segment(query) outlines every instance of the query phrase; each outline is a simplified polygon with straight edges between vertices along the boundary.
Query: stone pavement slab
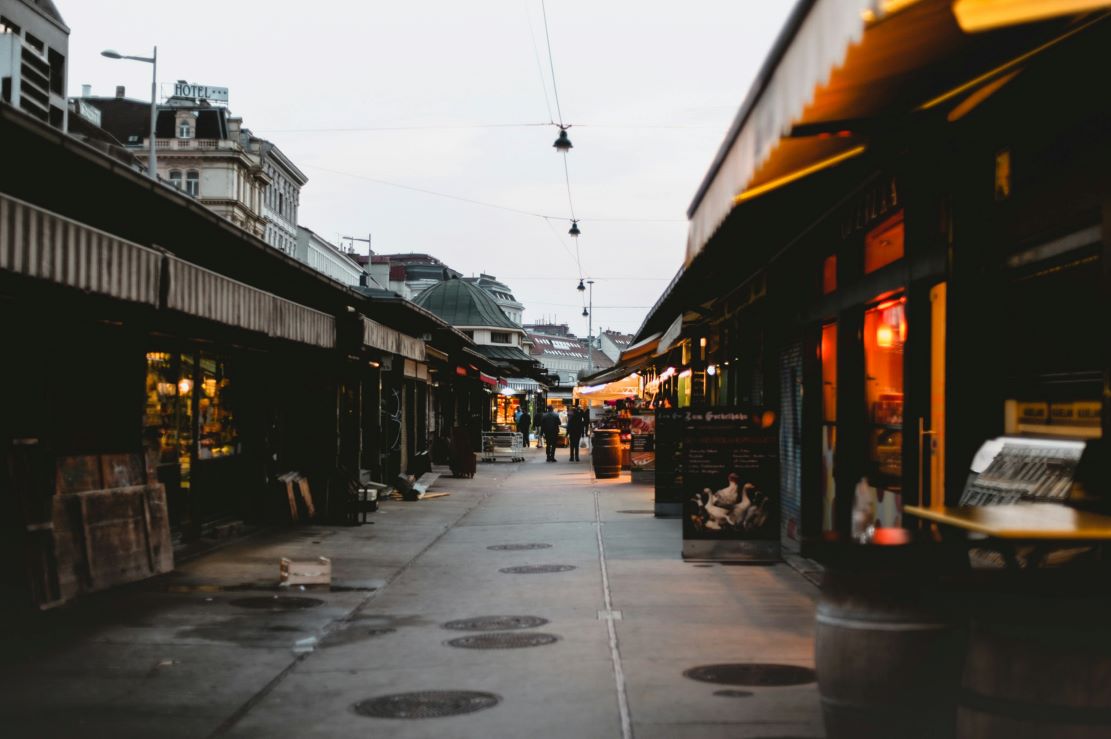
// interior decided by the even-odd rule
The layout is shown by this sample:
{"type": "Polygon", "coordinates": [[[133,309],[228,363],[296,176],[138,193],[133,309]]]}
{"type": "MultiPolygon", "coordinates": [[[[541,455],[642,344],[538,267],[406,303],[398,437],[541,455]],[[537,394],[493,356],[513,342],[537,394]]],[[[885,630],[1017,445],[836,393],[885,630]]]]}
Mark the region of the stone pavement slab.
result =
{"type": "Polygon", "coordinates": [[[816,686],[742,687],[697,682],[682,675],[688,667],[725,662],[765,662],[812,667],[815,587],[788,565],[742,567],[682,562],[680,522],[652,517],[652,490],[623,480],[594,481],[586,454],[581,463],[544,464],[542,454],[530,449],[526,464],[482,464],[474,480],[438,479],[434,489],[450,496],[417,502],[385,502],[370,525],[353,528],[312,526],[263,533],[183,564],[168,576],[89,598],[0,637],[0,713],[5,736],[330,737],[821,737],[822,731],[816,686]],[[500,697],[497,706],[467,715],[419,720],[367,718],[352,708],[359,701],[388,694],[430,690],[486,691],[500,697]],[[446,621],[488,615],[533,615],[549,622],[513,635],[535,632],[557,636],[556,642],[525,648],[479,650],[447,645],[453,639],[475,634],[442,628],[446,621]],[[275,591],[279,557],[332,557],[336,590],[275,591]],[[307,608],[272,612],[239,606],[243,598],[273,599],[275,595],[314,598],[307,608]],[[563,564],[573,569],[540,574],[502,573],[508,567],[563,564]],[[532,543],[551,545],[529,550],[490,550],[491,545],[532,543]]]}

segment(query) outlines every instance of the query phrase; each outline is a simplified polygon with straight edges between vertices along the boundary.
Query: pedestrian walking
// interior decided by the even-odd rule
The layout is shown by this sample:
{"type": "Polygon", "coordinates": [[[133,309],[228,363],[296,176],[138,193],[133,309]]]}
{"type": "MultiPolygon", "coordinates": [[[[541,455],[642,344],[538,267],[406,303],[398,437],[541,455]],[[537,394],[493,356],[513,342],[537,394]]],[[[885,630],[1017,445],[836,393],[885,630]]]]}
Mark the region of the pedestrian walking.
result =
{"type": "Polygon", "coordinates": [[[579,461],[579,449],[581,440],[586,430],[586,420],[584,411],[578,407],[578,400],[574,400],[574,405],[569,414],[568,418],[567,431],[569,439],[570,454],[569,461],[579,461]]]}
{"type": "Polygon", "coordinates": [[[525,448],[529,447],[531,423],[531,415],[527,409],[522,409],[516,420],[518,432],[522,435],[522,444],[525,448]]]}
{"type": "Polygon", "coordinates": [[[558,439],[560,429],[562,425],[559,416],[554,411],[552,406],[548,405],[545,413],[540,420],[540,427],[544,438],[547,462],[555,462],[555,451],[558,439]]]}

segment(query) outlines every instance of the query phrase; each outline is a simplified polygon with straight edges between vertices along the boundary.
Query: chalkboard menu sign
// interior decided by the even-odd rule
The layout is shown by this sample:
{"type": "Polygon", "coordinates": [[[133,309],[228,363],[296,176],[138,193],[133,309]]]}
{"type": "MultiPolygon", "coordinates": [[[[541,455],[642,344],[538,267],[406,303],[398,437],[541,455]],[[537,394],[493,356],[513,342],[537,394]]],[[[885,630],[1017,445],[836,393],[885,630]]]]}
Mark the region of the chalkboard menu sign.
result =
{"type": "Polygon", "coordinates": [[[679,487],[683,504],[683,556],[687,558],[756,561],[775,561],[779,559],[779,509],[778,438],[775,413],[761,408],[723,408],[682,409],[679,487]]]}
{"type": "Polygon", "coordinates": [[[632,412],[630,427],[631,436],[630,449],[631,481],[635,483],[653,484],[655,480],[655,413],[650,409],[637,409],[632,412]]]}
{"type": "Polygon", "coordinates": [[[656,413],[654,438],[655,454],[655,516],[660,517],[678,517],[682,515],[683,502],[682,489],[682,436],[684,421],[687,411],[683,409],[658,409],[656,413]]]}

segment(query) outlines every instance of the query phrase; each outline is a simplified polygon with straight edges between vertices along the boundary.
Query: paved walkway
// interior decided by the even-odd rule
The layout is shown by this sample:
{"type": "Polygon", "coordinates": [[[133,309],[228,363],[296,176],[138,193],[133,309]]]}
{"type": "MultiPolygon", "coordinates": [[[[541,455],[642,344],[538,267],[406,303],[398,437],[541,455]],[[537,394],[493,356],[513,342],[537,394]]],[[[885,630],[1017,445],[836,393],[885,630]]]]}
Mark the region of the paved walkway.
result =
{"type": "Polygon", "coordinates": [[[0,641],[0,725],[7,737],[522,737],[704,738],[715,737],[822,737],[817,686],[745,687],[709,684],[684,677],[684,670],[705,664],[762,662],[812,667],[814,586],[788,566],[730,566],[682,563],[679,521],[653,518],[651,488],[591,478],[589,462],[568,463],[563,449],[559,464],[547,464],[533,450],[527,464],[483,464],[474,480],[441,479],[432,489],[450,496],[411,503],[387,502],[368,527],[306,527],[259,535],[182,565],[170,576],[86,599],[0,641]],[[409,720],[365,717],[352,708],[362,700],[388,694],[441,690],[481,691],[501,698],[494,707],[455,717],[409,720]],[[483,650],[448,646],[447,640],[481,634],[442,628],[450,620],[493,615],[537,616],[549,623],[511,634],[552,634],[558,642],[529,648],[483,650]],[[315,599],[304,609],[273,611],[244,607],[256,598],[273,607],[279,557],[331,556],[336,588],[287,594],[315,599]],[[542,574],[503,573],[503,567],[562,564],[574,569],[542,574]],[[545,549],[491,550],[502,544],[547,544],[545,549]]]}

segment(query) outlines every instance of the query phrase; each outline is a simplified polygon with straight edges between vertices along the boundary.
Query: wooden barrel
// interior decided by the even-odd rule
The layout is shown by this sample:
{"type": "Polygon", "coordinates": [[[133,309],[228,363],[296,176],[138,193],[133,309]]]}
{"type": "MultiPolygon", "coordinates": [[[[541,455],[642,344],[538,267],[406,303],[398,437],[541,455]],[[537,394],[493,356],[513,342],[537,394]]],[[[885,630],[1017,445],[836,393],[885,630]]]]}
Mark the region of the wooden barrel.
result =
{"type": "Polygon", "coordinates": [[[827,570],[817,611],[815,660],[827,736],[831,739],[899,738],[943,739],[953,736],[963,648],[963,633],[918,572],[867,568],[860,571],[827,570]]]}
{"type": "Polygon", "coordinates": [[[1039,587],[1024,587],[1022,592],[985,594],[973,617],[963,678],[957,726],[959,739],[1091,739],[1111,737],[1111,600],[1104,594],[1092,593],[1092,582],[1087,584],[1088,593],[1049,593],[1039,587]]]}
{"type": "Polygon", "coordinates": [[[621,446],[619,429],[598,429],[593,432],[591,457],[595,476],[601,479],[618,477],[621,469],[621,446]]]}

